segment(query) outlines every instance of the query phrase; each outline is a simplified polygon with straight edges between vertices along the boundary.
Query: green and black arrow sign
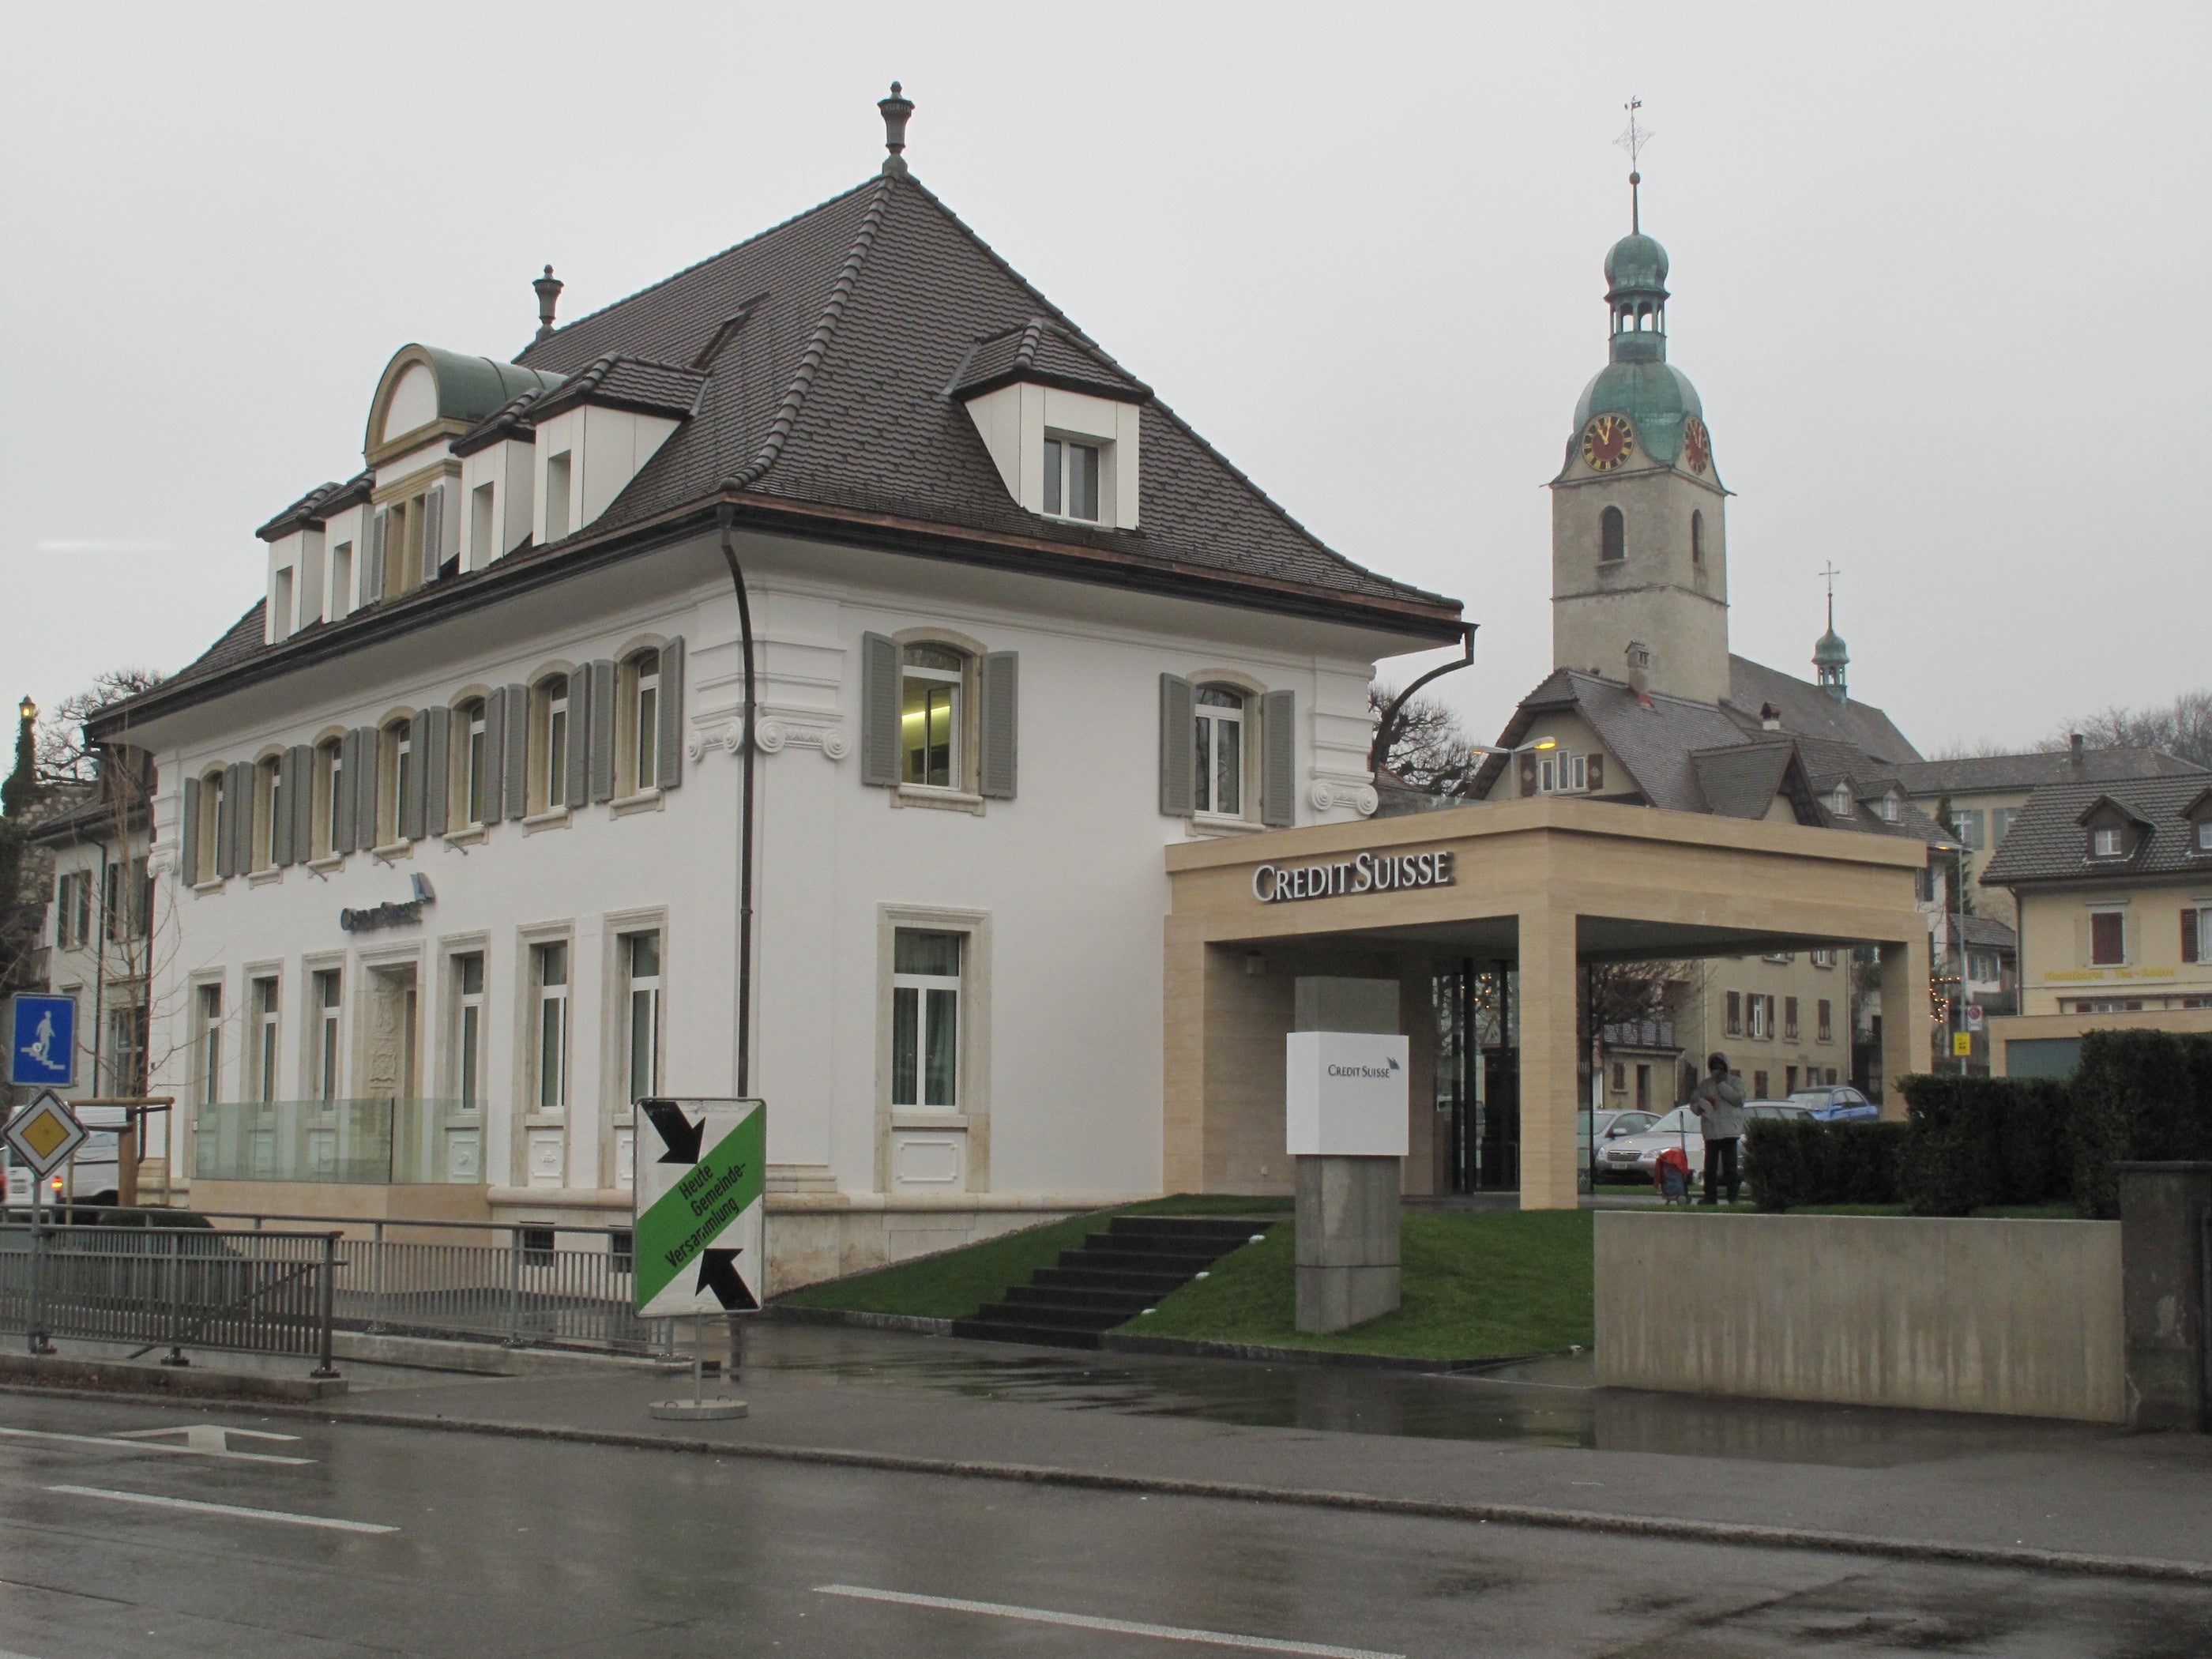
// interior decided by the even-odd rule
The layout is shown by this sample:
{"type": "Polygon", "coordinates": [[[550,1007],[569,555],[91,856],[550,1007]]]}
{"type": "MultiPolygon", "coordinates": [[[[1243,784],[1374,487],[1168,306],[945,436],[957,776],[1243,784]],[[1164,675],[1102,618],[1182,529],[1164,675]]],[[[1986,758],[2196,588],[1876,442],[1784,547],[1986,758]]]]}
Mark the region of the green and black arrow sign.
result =
{"type": "Polygon", "coordinates": [[[641,1318],[698,1316],[758,1309],[763,1285],[765,1109],[760,1100],[647,1100],[638,1103],[641,1123],[635,1161],[634,1303],[641,1318]]]}

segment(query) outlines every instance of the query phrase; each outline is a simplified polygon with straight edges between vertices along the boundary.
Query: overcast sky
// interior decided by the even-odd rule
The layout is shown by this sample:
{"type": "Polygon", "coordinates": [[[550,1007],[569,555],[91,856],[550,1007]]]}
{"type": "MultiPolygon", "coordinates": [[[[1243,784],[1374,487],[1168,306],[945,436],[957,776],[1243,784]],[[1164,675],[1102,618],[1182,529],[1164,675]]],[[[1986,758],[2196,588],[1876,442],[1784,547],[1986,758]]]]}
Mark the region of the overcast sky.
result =
{"type": "Polygon", "coordinates": [[[919,178],[1307,526],[1354,560],[1461,599],[1481,628],[1477,668],[1441,683],[1486,736],[1550,666],[1548,500],[1577,391],[1605,360],[1602,254],[1627,226],[1623,100],[1645,100],[1644,223],[1672,254],[1671,356],[1700,388],[1729,503],[1735,648],[1805,674],[1832,559],[1855,693],[1885,707],[1924,750],[1959,739],[2034,740],[2071,714],[2212,684],[2212,416],[2205,403],[2212,240],[2204,118],[2212,8],[2014,3],[2001,7],[1091,5],[492,4],[8,5],[0,75],[0,692],[52,702],[110,665],[182,666],[258,597],[264,562],[252,529],[313,484],[358,471],[368,401],[384,362],[410,340],[511,356],[535,324],[530,277],[550,260],[580,316],[850,186],[881,160],[877,100],[896,76],[918,104],[908,154],[919,178]]]}

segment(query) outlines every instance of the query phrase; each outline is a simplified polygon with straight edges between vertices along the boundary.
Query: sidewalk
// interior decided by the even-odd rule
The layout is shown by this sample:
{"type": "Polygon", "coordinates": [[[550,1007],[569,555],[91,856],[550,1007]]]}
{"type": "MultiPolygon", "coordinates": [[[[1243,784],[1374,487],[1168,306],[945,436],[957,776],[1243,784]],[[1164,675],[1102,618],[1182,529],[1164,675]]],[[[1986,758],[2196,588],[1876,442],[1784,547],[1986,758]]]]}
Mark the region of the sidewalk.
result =
{"type": "Polygon", "coordinates": [[[1345,1506],[1407,1507],[1481,1518],[1821,1547],[1844,1535],[1883,1553],[2065,1566],[2046,1554],[2182,1565],[2212,1581],[2212,1440],[2195,1436],[2134,1437],[2094,1426],[1595,1390],[1571,1362],[1546,1362],[1493,1377],[1443,1376],[1094,1354],[769,1322],[754,1325],[738,1395],[750,1402],[750,1418],[721,1424],[662,1424],[647,1414],[650,1401],[689,1395],[690,1378],[596,1369],[494,1377],[376,1376],[356,1365],[349,1396],[310,1409],[331,1419],[486,1429],[1025,1479],[1054,1479],[1345,1506]]]}

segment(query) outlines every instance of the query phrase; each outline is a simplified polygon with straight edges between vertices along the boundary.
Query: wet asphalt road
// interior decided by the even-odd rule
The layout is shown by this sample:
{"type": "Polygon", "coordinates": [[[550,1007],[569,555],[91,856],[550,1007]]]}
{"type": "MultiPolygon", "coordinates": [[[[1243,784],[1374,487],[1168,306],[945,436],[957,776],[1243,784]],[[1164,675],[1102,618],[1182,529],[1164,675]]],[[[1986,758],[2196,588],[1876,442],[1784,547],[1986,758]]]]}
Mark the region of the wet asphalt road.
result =
{"type": "Polygon", "coordinates": [[[1634,1655],[1656,1659],[1950,1654],[2191,1659],[2212,1652],[2212,1589],[1157,1497],[78,1401],[0,1395],[0,1654],[37,1659],[114,1659],[118,1656],[1163,1656],[1244,1651],[1405,1655],[1634,1655]],[[300,1436],[291,1442],[200,1434],[201,1449],[159,1450],[116,1437],[195,1422],[300,1436]],[[300,1462],[209,1455],[215,1445],[300,1462]],[[1139,1633],[1069,1620],[1162,1626],[1139,1633]],[[955,1608],[887,1595],[989,1604],[955,1608]],[[229,1514],[144,1499],[233,1506],[229,1514]],[[317,1519],[392,1530],[331,1530],[317,1519]]]}

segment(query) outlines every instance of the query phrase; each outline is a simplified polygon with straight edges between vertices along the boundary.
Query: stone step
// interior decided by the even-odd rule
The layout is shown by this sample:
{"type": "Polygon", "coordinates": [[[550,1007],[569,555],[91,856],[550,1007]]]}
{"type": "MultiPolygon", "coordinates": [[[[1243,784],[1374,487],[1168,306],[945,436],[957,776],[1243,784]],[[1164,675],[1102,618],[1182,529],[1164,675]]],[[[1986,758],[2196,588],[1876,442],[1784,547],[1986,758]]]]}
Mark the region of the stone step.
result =
{"type": "Polygon", "coordinates": [[[1056,1308],[1084,1308],[1121,1311],[1121,1317],[1127,1319],[1154,1302],[1156,1294],[1154,1287],[1133,1288],[1032,1283],[1009,1288],[1002,1303],[1023,1307],[1056,1308]]]}
{"type": "Polygon", "coordinates": [[[1098,1330],[1081,1329],[1002,1322],[977,1317],[954,1321],[951,1334],[957,1337],[1083,1349],[1097,1349],[1101,1346],[1098,1330]]]}
{"type": "Polygon", "coordinates": [[[1035,1328],[1104,1330],[1118,1326],[1142,1311],[1118,1307],[1098,1308],[1078,1305],[1042,1304],[1003,1301],[983,1305],[973,1317],[987,1322],[1035,1328]]]}
{"type": "Polygon", "coordinates": [[[1052,1267],[1037,1269],[1030,1282],[1035,1286],[1093,1289],[1139,1294],[1156,1299],[1189,1281],[1190,1276],[1178,1272],[1148,1272],[1101,1268],[1089,1264],[1072,1267],[1052,1267]]]}

